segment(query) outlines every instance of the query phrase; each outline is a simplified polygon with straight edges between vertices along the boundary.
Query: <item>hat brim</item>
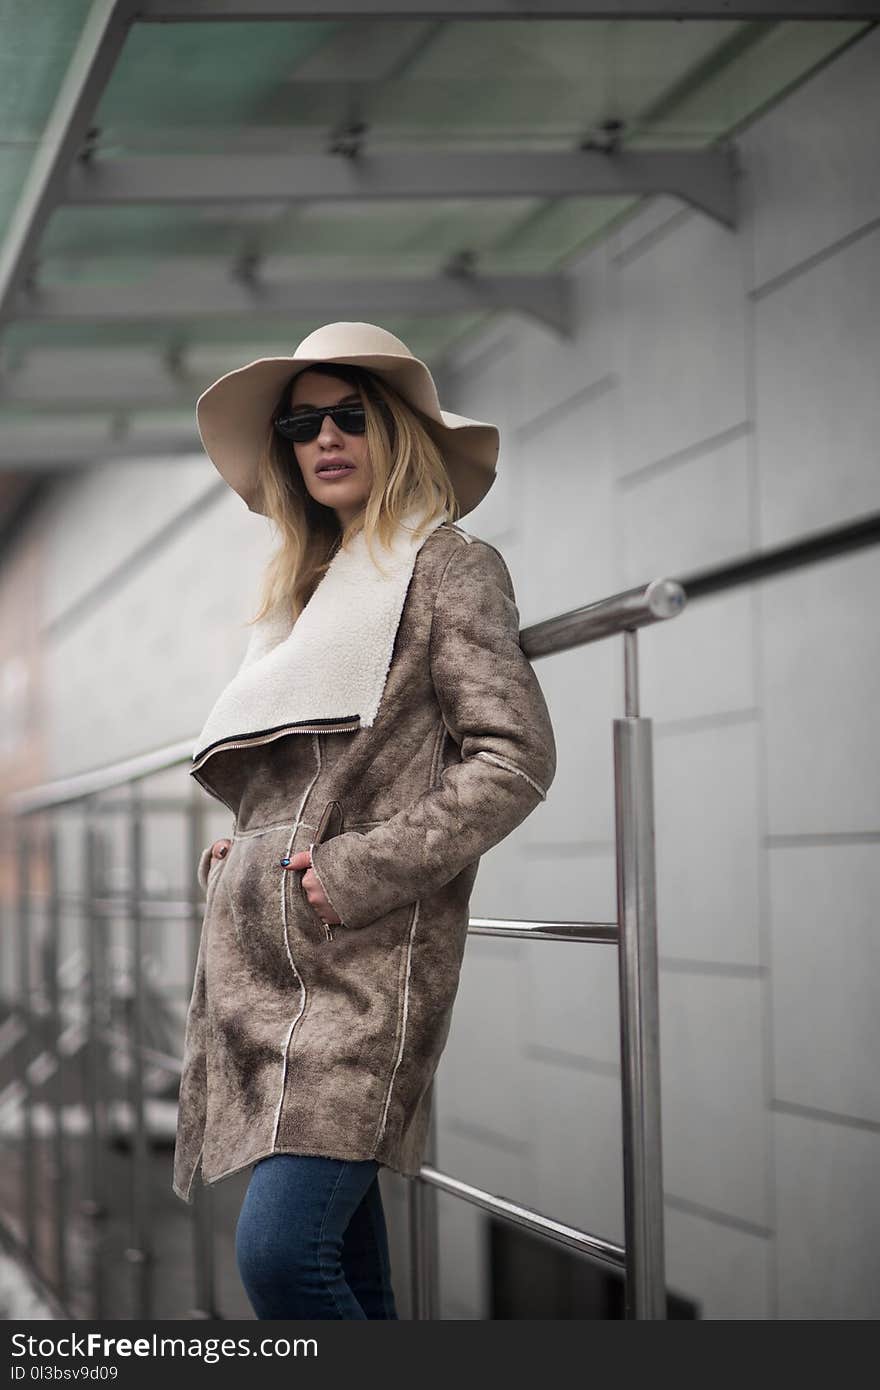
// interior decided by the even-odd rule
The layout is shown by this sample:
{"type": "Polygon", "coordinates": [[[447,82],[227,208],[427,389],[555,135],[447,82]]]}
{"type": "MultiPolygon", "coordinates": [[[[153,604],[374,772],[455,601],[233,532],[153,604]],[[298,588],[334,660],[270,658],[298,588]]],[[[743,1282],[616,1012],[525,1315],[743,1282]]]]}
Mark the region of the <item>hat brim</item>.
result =
{"type": "Polygon", "coordinates": [[[286,381],[311,365],[335,362],[367,368],[390,384],[416,412],[442,454],[463,517],[477,506],[494,483],[501,436],[495,425],[441,410],[430,370],[417,357],[369,353],[314,358],[293,356],[258,359],[219,378],[198,399],[196,409],[197,423],[202,444],[221,476],[256,514],[264,514],[259,495],[258,462],[278,397],[286,381]]]}

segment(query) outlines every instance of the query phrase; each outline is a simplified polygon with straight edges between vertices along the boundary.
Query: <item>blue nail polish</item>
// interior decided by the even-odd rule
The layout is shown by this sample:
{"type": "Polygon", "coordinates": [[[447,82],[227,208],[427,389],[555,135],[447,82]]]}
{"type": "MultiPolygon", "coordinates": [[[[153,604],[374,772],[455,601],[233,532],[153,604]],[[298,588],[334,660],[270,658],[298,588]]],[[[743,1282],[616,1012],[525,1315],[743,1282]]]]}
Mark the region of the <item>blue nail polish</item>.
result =
{"type": "Polygon", "coordinates": [[[289,866],[291,861],[289,858],[283,858],[280,860],[280,864],[285,867],[289,866]]]}

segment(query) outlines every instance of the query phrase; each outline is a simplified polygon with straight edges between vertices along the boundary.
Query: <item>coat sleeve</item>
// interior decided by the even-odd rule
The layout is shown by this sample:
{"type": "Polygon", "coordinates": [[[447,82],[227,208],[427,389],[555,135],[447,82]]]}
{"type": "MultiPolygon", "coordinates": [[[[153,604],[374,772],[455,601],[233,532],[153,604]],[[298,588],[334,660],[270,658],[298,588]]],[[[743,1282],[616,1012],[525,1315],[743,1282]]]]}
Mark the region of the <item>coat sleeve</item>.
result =
{"type": "Polygon", "coordinates": [[[520,619],[510,574],[499,551],[476,538],[455,551],[444,569],[435,598],[429,646],[432,681],[445,725],[460,749],[460,761],[451,764],[424,794],[379,826],[367,832],[347,831],[312,847],[312,868],[343,926],[356,929],[437,890],[508,835],[545,799],[556,770],[556,744],[547,706],[534,670],[519,643],[520,619]]]}

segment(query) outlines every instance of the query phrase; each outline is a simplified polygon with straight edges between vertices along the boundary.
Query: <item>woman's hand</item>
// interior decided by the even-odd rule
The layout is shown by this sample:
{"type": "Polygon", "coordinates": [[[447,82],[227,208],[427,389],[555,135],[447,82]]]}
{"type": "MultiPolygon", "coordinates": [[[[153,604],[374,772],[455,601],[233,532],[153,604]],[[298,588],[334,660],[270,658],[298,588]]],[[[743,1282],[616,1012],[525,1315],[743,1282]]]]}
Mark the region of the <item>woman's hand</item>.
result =
{"type": "Polygon", "coordinates": [[[310,905],[322,920],[331,925],[341,925],[341,921],[325,896],[318,879],[311,866],[311,856],[309,850],[302,850],[293,855],[287,868],[289,871],[306,870],[302,879],[302,886],[310,905]]]}

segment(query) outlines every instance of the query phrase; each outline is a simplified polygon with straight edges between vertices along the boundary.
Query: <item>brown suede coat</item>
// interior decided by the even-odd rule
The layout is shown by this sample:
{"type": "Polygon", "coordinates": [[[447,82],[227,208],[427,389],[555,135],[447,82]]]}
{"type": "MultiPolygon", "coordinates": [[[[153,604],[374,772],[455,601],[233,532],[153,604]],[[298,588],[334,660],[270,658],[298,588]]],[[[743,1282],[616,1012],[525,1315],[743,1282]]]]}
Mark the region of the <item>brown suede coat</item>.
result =
{"type": "Polygon", "coordinates": [[[233,842],[226,859],[212,860],[206,847],[197,872],[207,897],[193,991],[187,1019],[173,1183],[175,1193],[189,1203],[199,1164],[203,1181],[213,1183],[276,1151],[376,1161],[412,1177],[423,1162],[435,1072],[447,1039],[467,936],[470,897],[481,855],[513,831],[546,796],[557,766],[553,729],[540,685],[519,644],[519,616],[508,568],[496,548],[446,522],[432,532],[418,550],[398,626],[379,713],[372,727],[342,732],[295,731],[247,746],[218,749],[194,776],[235,814],[233,842]],[[325,928],[301,889],[302,873],[280,867],[281,857],[311,847],[314,871],[343,924],[325,928]]]}

